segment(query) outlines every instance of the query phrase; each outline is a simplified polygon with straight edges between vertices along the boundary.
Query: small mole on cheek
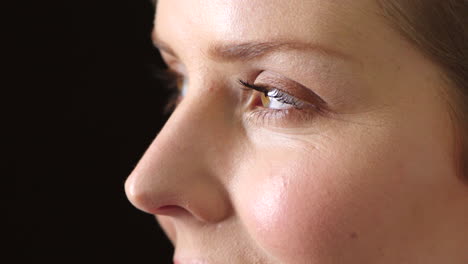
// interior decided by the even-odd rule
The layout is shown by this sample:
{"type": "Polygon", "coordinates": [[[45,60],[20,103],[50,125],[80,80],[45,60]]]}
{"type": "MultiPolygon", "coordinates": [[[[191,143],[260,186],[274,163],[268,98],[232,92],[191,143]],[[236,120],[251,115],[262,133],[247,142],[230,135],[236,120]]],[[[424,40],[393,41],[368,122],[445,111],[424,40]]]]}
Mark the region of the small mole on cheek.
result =
{"type": "Polygon", "coordinates": [[[358,238],[358,234],[356,232],[352,232],[350,235],[350,238],[353,239],[357,239],[358,238]]]}

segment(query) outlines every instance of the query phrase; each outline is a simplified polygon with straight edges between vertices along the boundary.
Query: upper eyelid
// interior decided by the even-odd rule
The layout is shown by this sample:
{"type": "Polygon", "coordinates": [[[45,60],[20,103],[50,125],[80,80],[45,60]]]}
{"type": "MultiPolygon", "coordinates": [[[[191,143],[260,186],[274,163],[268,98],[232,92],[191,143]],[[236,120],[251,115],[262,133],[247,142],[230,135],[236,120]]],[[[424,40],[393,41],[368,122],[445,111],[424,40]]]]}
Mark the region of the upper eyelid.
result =
{"type": "Polygon", "coordinates": [[[185,77],[186,75],[186,71],[185,67],[180,61],[177,57],[172,57],[172,55],[171,54],[167,54],[163,52],[161,52],[161,56],[164,63],[169,70],[180,75],[185,77]]]}
{"type": "Polygon", "coordinates": [[[282,96],[273,96],[273,98],[285,98],[305,104],[310,104],[312,103],[308,102],[296,97],[297,96],[292,95],[286,91],[283,90],[275,87],[264,85],[260,86],[260,85],[251,84],[247,82],[240,80],[239,81],[243,86],[256,90],[265,94],[265,96],[272,96],[268,94],[273,91],[277,91],[282,94],[280,95],[282,96]]]}
{"type": "Polygon", "coordinates": [[[327,106],[327,102],[325,101],[318,95],[310,89],[295,81],[291,80],[284,80],[286,78],[281,78],[283,80],[279,80],[280,78],[274,78],[270,76],[266,77],[260,78],[258,86],[273,87],[304,102],[312,104],[319,106],[327,106]]]}
{"type": "Polygon", "coordinates": [[[179,60],[177,57],[175,57],[169,53],[168,53],[163,50],[158,48],[159,54],[160,54],[163,61],[167,66],[172,63],[179,60]]]}
{"type": "Polygon", "coordinates": [[[153,31],[153,35],[152,38],[154,47],[161,53],[165,53],[175,58],[179,58],[178,57],[174,50],[168,45],[164,42],[158,39],[154,33],[153,31]]]}
{"type": "MultiPolygon", "coordinates": [[[[292,80],[288,80],[290,83],[288,89],[281,88],[284,84],[284,80],[279,81],[275,78],[267,77],[266,80],[271,83],[273,83],[272,85],[264,83],[257,84],[253,85],[247,82],[243,83],[239,80],[245,86],[256,90],[260,90],[254,88],[262,88],[261,92],[266,94],[266,90],[276,89],[286,94],[303,102],[319,106],[327,106],[327,102],[324,100],[312,90],[292,80]],[[295,92],[290,92],[291,88],[295,92]]],[[[186,78],[186,72],[185,68],[176,54],[173,53],[172,50],[168,50],[163,47],[157,47],[159,50],[167,66],[175,72],[182,76],[182,77],[186,78]]],[[[275,75],[280,75],[278,74],[272,74],[275,75]]]]}
{"type": "MultiPolygon", "coordinates": [[[[268,96],[273,96],[271,95],[270,94],[271,92],[276,91],[280,93],[281,93],[282,96],[286,96],[297,99],[300,101],[304,101],[300,99],[284,90],[283,89],[271,86],[261,85],[262,86],[252,85],[259,88],[263,88],[265,90],[261,92],[263,92],[268,96]]],[[[274,98],[278,98],[274,96],[272,97],[274,98]]]]}
{"type": "Polygon", "coordinates": [[[239,79],[238,82],[243,86],[257,91],[261,92],[265,94],[269,92],[269,86],[268,88],[264,86],[258,85],[253,84],[243,80],[239,79]]]}
{"type": "Polygon", "coordinates": [[[274,87],[270,87],[266,94],[266,96],[276,99],[280,99],[281,102],[293,105],[296,106],[298,102],[299,103],[307,105],[313,104],[312,103],[305,101],[281,89],[274,87]],[[285,99],[293,102],[283,102],[285,99]],[[269,94],[273,92],[277,92],[274,94],[269,94]]]}

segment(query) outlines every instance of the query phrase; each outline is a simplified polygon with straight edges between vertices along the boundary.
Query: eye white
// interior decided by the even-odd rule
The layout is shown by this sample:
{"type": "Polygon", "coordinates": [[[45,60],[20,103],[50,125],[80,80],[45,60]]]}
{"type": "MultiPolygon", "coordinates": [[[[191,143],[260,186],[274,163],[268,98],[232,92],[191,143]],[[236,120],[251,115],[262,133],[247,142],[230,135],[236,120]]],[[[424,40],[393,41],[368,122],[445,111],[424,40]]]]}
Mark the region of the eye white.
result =
{"type": "Polygon", "coordinates": [[[188,91],[188,79],[184,77],[182,81],[182,84],[180,90],[180,95],[184,98],[188,91]]]}
{"type": "Polygon", "coordinates": [[[287,109],[292,107],[290,104],[284,103],[275,98],[278,92],[275,90],[268,92],[268,95],[269,102],[268,107],[272,109],[279,109],[279,110],[283,109],[287,109]]]}
{"type": "Polygon", "coordinates": [[[270,98],[269,108],[274,109],[286,109],[291,108],[291,105],[284,103],[280,102],[277,100],[273,98],[270,98]]]}

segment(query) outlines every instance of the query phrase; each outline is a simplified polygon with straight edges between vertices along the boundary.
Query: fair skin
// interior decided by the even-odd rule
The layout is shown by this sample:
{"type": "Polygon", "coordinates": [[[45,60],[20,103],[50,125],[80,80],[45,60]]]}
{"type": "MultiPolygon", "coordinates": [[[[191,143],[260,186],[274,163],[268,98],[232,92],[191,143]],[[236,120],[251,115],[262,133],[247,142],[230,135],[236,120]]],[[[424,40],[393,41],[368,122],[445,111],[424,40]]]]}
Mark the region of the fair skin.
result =
{"type": "Polygon", "coordinates": [[[389,27],[374,0],[289,0],[159,0],[153,37],[169,67],[186,78],[186,92],[172,115],[125,183],[127,196],[137,208],[155,215],[175,247],[175,262],[180,263],[319,263],[389,263],[441,263],[464,264],[468,258],[468,186],[457,176],[453,136],[454,130],[443,91],[448,87],[440,78],[440,69],[389,27]],[[278,88],[301,103],[293,106],[290,101],[280,103],[269,94],[271,103],[262,103],[262,93],[243,86],[238,80],[272,89],[278,88]]]}

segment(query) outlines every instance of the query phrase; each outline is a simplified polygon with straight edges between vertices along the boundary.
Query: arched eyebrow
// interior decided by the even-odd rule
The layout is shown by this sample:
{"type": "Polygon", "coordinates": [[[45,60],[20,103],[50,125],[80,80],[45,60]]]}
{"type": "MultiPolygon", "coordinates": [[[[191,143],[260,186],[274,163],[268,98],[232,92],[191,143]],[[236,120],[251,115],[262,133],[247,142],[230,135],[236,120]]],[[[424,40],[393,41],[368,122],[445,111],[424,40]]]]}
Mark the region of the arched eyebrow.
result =
{"type": "MultiPolygon", "coordinates": [[[[287,51],[309,51],[332,57],[346,61],[357,61],[357,59],[349,55],[324,46],[301,42],[275,40],[270,41],[260,42],[230,43],[215,43],[209,46],[206,53],[209,58],[216,61],[228,62],[237,61],[247,61],[260,58],[274,52],[287,51]]],[[[154,31],[152,35],[153,44],[159,49],[167,53],[176,58],[178,58],[177,54],[174,51],[167,43],[160,39],[154,31]]]]}

